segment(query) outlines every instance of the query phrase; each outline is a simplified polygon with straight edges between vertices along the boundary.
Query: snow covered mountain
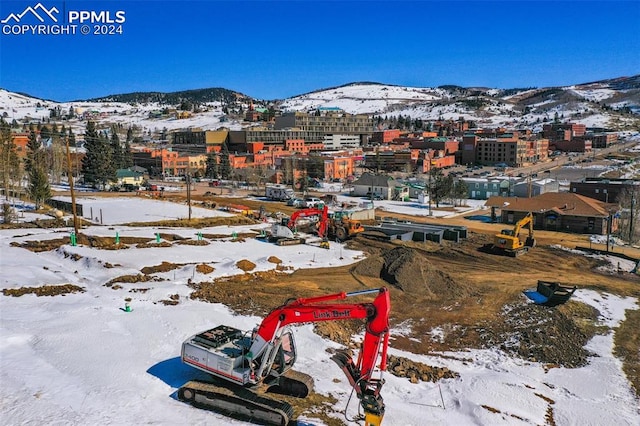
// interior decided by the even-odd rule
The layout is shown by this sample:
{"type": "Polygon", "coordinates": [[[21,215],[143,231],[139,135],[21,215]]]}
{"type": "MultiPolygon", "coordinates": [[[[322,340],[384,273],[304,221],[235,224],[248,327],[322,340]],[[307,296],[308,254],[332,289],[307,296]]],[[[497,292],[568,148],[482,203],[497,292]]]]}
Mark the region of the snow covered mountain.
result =
{"type": "Polygon", "coordinates": [[[181,128],[201,128],[207,130],[222,127],[240,129],[247,124],[242,122],[242,114],[252,102],[255,106],[269,106],[284,111],[313,111],[321,107],[336,107],[353,114],[367,114],[384,117],[399,116],[425,120],[456,120],[463,118],[479,127],[529,127],[538,132],[544,122],[556,119],[581,123],[591,127],[600,127],[620,131],[640,128],[640,75],[562,87],[498,89],[478,87],[442,86],[434,88],[400,86],[368,82],[353,83],[303,94],[286,99],[273,101],[253,99],[245,95],[223,89],[204,89],[170,93],[136,93],[125,95],[113,95],[94,100],[58,103],[0,89],[0,114],[9,120],[48,120],[51,110],[56,108],[66,114],[72,106],[77,114],[90,112],[92,119],[100,122],[139,126],[146,131],[156,132],[181,128]],[[184,102],[198,105],[197,111],[186,118],[179,118],[170,111],[184,106],[184,102]]]}
{"type": "Polygon", "coordinates": [[[640,112],[640,76],[635,76],[564,87],[508,89],[466,88],[455,86],[443,86],[436,88],[424,88],[397,86],[374,83],[356,83],[307,93],[284,100],[279,105],[282,110],[303,111],[312,111],[320,107],[338,107],[350,113],[370,114],[382,116],[408,116],[425,120],[450,119],[456,120],[462,117],[466,120],[473,121],[479,126],[532,126],[555,118],[557,113],[558,118],[583,123],[590,127],[612,127],[619,131],[637,125],[640,112]]]}

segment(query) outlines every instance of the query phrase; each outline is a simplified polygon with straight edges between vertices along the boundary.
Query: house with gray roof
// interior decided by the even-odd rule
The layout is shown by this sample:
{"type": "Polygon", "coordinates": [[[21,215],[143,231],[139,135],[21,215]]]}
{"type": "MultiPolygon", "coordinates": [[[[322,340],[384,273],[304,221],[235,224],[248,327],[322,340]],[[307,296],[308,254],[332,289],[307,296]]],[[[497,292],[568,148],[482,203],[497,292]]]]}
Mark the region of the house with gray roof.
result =
{"type": "Polygon", "coordinates": [[[370,173],[365,173],[352,183],[353,188],[352,195],[363,197],[378,196],[382,199],[388,200],[395,198],[396,187],[398,184],[394,178],[384,175],[378,175],[370,173]]]}

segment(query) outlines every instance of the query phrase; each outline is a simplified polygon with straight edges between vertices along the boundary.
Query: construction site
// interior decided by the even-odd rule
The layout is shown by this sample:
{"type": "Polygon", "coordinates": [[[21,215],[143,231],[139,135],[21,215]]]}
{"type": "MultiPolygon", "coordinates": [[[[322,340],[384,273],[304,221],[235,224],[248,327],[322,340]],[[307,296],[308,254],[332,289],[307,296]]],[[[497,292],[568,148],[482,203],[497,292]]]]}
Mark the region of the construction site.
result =
{"type": "MultiPolygon", "coordinates": [[[[264,236],[264,223],[269,217],[284,235],[271,238],[274,270],[255,272],[252,262],[237,259],[238,265],[245,273],[211,280],[189,282],[190,299],[224,304],[237,314],[264,317],[283,303],[284,294],[299,298],[321,298],[326,294],[357,293],[365,289],[388,288],[392,304],[389,320],[390,327],[409,326],[411,333],[390,335],[390,346],[397,350],[419,355],[487,348],[499,348],[514,357],[549,367],[578,368],[587,364],[591,353],[584,347],[592,337],[605,331],[598,323],[599,312],[571,298],[572,293],[588,289],[636,298],[640,297],[640,277],[631,269],[612,268],[609,261],[574,250],[581,247],[604,251],[604,246],[594,248],[584,235],[539,231],[526,233],[529,221],[523,220],[507,231],[502,225],[467,220],[463,217],[443,219],[414,217],[385,211],[383,216],[365,220],[329,215],[326,208],[298,209],[281,204],[267,203],[248,197],[233,205],[238,214],[226,218],[147,222],[143,226],[164,228],[255,225],[253,231],[234,235],[235,242],[264,236]],[[292,273],[278,257],[278,246],[305,244],[344,244],[345,249],[364,252],[362,259],[352,264],[337,267],[296,269],[292,273]],[[544,301],[569,288],[554,304],[533,303],[522,292],[546,292],[543,282],[558,285],[544,301]],[[297,219],[311,219],[312,225],[306,239],[298,236],[297,219]],[[512,241],[506,251],[498,247],[506,237],[512,241]],[[508,250],[527,247],[522,253],[514,254],[508,250]],[[437,329],[440,334],[435,338],[432,331],[437,329]]],[[[637,395],[640,384],[638,349],[640,317],[636,311],[628,311],[625,321],[616,333],[616,352],[624,364],[623,368],[637,395]]],[[[176,237],[165,231],[157,236],[162,242],[145,239],[100,237],[79,235],[78,244],[110,250],[126,246],[159,247],[177,244],[210,245],[225,237],[204,232],[192,240],[176,237]]],[[[389,356],[388,372],[416,383],[422,381],[434,382],[456,376],[458,372],[418,362],[406,357],[389,356]]],[[[315,332],[354,351],[361,347],[352,338],[365,330],[362,322],[328,321],[313,324],[315,332]]],[[[303,413],[325,404],[326,400],[313,393],[310,399],[284,398],[295,413],[303,413]]],[[[192,204],[219,209],[229,204],[228,197],[208,195],[193,196],[192,204]]],[[[25,244],[20,247],[37,252],[56,250],[69,243],[67,238],[25,244]]],[[[153,281],[152,274],[181,267],[163,261],[160,269],[150,269],[137,276],[117,280],[131,283],[153,281]]],[[[613,253],[632,259],[640,258],[638,249],[618,246],[613,253]]],[[[345,423],[331,416],[320,415],[326,425],[340,425],[345,423]]],[[[183,194],[173,194],[164,198],[166,202],[184,203],[183,194]]],[[[160,301],[167,305],[180,305],[180,297],[160,301]]],[[[53,287],[40,290],[44,294],[59,291],[53,287]]],[[[109,288],[122,289],[123,284],[109,284],[109,288]]]]}

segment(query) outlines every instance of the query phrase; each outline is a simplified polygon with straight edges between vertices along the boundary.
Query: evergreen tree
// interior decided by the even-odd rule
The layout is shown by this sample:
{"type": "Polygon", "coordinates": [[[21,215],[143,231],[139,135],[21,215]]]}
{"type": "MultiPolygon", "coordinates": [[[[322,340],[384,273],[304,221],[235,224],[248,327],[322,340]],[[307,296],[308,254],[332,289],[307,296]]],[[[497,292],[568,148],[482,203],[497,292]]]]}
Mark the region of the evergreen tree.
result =
{"type": "Polygon", "coordinates": [[[29,174],[29,194],[33,201],[34,201],[36,210],[40,208],[44,203],[48,199],[51,197],[51,192],[47,174],[45,169],[42,164],[38,164],[32,168],[29,174]]]}
{"type": "Polygon", "coordinates": [[[111,151],[113,166],[116,170],[124,168],[124,154],[123,149],[120,142],[116,127],[112,125],[111,130],[111,134],[110,143],[111,151]]]}
{"type": "Polygon", "coordinates": [[[131,147],[129,140],[125,141],[124,147],[122,153],[122,168],[130,168],[134,166],[133,155],[131,148],[131,147]]]}
{"type": "Polygon", "coordinates": [[[103,133],[98,134],[93,121],[88,121],[85,131],[85,147],[86,153],[82,160],[82,171],[85,183],[104,188],[108,182],[115,180],[115,169],[113,165],[111,148],[107,136],[103,133]]]}
{"type": "Polygon", "coordinates": [[[205,175],[207,178],[214,179],[218,178],[219,172],[218,155],[212,152],[208,154],[207,158],[206,167],[206,171],[205,175]]]}
{"type": "Polygon", "coordinates": [[[75,135],[73,132],[72,128],[69,128],[68,131],[69,146],[77,147],[75,135]]]}
{"type": "Polygon", "coordinates": [[[45,124],[40,130],[40,143],[43,143],[50,139],[52,134],[51,129],[45,124]]]}
{"type": "Polygon", "coordinates": [[[34,166],[36,153],[40,150],[41,144],[38,138],[37,132],[32,128],[29,134],[28,141],[26,146],[27,152],[24,160],[25,164],[25,170],[28,174],[34,166]]]}
{"type": "Polygon", "coordinates": [[[220,157],[219,173],[222,179],[229,179],[232,173],[232,169],[230,164],[229,153],[228,148],[226,143],[222,144],[222,149],[220,157]]]}
{"type": "Polygon", "coordinates": [[[2,215],[3,221],[2,223],[8,224],[13,223],[17,216],[14,208],[8,202],[4,202],[2,205],[2,215]]]}

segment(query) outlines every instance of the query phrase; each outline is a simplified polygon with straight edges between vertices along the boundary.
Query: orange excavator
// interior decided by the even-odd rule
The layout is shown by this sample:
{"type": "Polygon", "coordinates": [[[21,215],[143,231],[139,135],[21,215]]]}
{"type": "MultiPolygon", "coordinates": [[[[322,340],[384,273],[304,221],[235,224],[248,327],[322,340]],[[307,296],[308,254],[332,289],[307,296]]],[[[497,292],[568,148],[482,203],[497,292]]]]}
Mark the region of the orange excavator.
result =
{"type": "Polygon", "coordinates": [[[364,420],[365,426],[380,426],[384,415],[385,407],[380,391],[383,385],[382,372],[386,371],[389,328],[390,298],[388,288],[383,288],[373,289],[308,298],[291,299],[270,312],[253,332],[243,332],[232,327],[221,325],[190,337],[183,343],[181,358],[184,363],[212,375],[212,381],[193,380],[183,385],[178,391],[178,399],[199,408],[214,410],[229,416],[263,424],[285,426],[292,420],[293,410],[291,404],[265,395],[275,393],[302,398],[306,397],[313,388],[313,378],[306,374],[292,370],[298,356],[290,324],[364,319],[366,323],[365,334],[361,349],[356,360],[346,351],[338,351],[332,358],[344,372],[359,401],[359,420],[364,420]],[[372,302],[347,304],[334,301],[374,293],[378,294],[372,302]]]}

